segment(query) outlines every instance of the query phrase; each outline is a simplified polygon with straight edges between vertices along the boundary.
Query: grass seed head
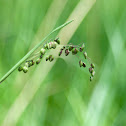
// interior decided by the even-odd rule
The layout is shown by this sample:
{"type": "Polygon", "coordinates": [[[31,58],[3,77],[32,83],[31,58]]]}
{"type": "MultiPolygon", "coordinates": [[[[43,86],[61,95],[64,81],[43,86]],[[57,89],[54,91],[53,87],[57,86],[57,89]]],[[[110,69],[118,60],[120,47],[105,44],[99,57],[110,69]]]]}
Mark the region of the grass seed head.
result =
{"type": "Polygon", "coordinates": [[[51,54],[49,57],[49,61],[51,62],[55,59],[54,58],[51,54]]]}
{"type": "Polygon", "coordinates": [[[87,59],[87,53],[85,51],[83,54],[85,59],[87,59]]]}
{"type": "Polygon", "coordinates": [[[21,65],[18,69],[19,72],[23,70],[23,67],[21,65]]]}
{"type": "Polygon", "coordinates": [[[94,80],[93,79],[92,75],[91,77],[90,75],[90,81],[94,80]]]}
{"type": "Polygon", "coordinates": [[[77,48],[73,48],[72,51],[73,56],[74,55],[78,53],[78,49],[77,48]]]}
{"type": "Polygon", "coordinates": [[[57,37],[54,41],[58,44],[60,44],[60,39],[58,38],[57,37]]]}
{"type": "Polygon", "coordinates": [[[90,67],[89,70],[90,74],[91,73],[94,71],[92,67],[90,67]]]}
{"type": "Polygon", "coordinates": [[[32,59],[32,67],[35,63],[32,59]]]}
{"type": "Polygon", "coordinates": [[[91,74],[92,78],[93,76],[94,78],[95,72],[94,70],[91,74]]]}
{"type": "Polygon", "coordinates": [[[86,65],[83,61],[83,67],[86,67],[86,65]]]}
{"type": "Polygon", "coordinates": [[[39,64],[41,60],[39,57],[36,61],[36,64],[39,64]]]}
{"type": "Polygon", "coordinates": [[[81,59],[79,62],[80,67],[84,66],[83,65],[83,63],[81,59]]]}
{"type": "Polygon", "coordinates": [[[49,49],[49,43],[44,44],[44,48],[43,46],[44,49],[49,49]]]}
{"type": "Polygon", "coordinates": [[[49,49],[49,43],[46,44],[46,49],[49,49]]]}
{"type": "Polygon", "coordinates": [[[95,64],[93,62],[91,65],[92,68],[95,68],[95,64]]]}
{"type": "Polygon", "coordinates": [[[46,50],[43,48],[41,48],[40,52],[43,56],[44,55],[46,50]]]}
{"type": "Polygon", "coordinates": [[[41,60],[43,56],[43,55],[41,53],[40,58],[41,60]]]}
{"type": "Polygon", "coordinates": [[[80,52],[82,52],[83,51],[85,47],[84,43],[83,43],[81,48],[80,46],[80,52]]]}
{"type": "Polygon", "coordinates": [[[23,72],[26,73],[28,72],[28,67],[24,66],[23,68],[23,72]]]}
{"type": "Polygon", "coordinates": [[[25,65],[27,68],[29,66],[29,62],[26,62],[25,65]]]}
{"type": "Polygon", "coordinates": [[[32,65],[32,61],[29,61],[28,63],[28,67],[31,67],[32,65]]]}
{"type": "Polygon", "coordinates": [[[68,56],[70,52],[69,51],[67,48],[65,51],[65,55],[68,56]]]}
{"type": "Polygon", "coordinates": [[[74,47],[72,45],[69,47],[69,51],[71,51],[74,47]]]}
{"type": "Polygon", "coordinates": [[[46,61],[50,60],[49,59],[49,56],[46,56],[46,61]]]}
{"type": "Polygon", "coordinates": [[[59,53],[59,55],[60,57],[62,53],[62,49],[59,53]]]}
{"type": "MultiPolygon", "coordinates": [[[[73,44],[69,45],[65,45],[61,48],[59,54],[58,54],[60,57],[63,51],[64,49],[65,51],[65,55],[68,56],[71,50],[72,52],[72,54],[75,55],[79,52],[82,52],[84,50],[85,46],[84,42],[81,47],[75,46],[77,45],[71,45],[73,44]]],[[[36,61],[36,64],[39,64],[44,54],[46,53],[47,49],[53,49],[51,48],[55,49],[60,42],[59,38],[55,39],[55,40],[48,43],[44,44],[43,49],[42,47],[40,51],[40,55],[39,57],[36,61]]],[[[28,66],[29,67],[35,64],[35,62],[33,60],[29,60],[28,62],[27,60],[24,66],[25,67],[21,67],[21,65],[18,69],[18,71],[22,71],[22,69],[25,74],[28,70],[28,66]]],[[[92,63],[91,62],[91,67],[89,69],[90,75],[91,73],[90,80],[91,81],[92,81],[95,74],[94,67],[95,69],[95,65],[92,63]]],[[[46,57],[46,61],[50,60],[48,61],[52,62],[54,60],[54,56],[50,55],[49,55],[47,56],[46,57]]],[[[79,62],[79,66],[82,67],[84,67],[85,69],[86,65],[81,59],[79,62]]],[[[89,58],[87,56],[87,52],[83,52],[84,57],[85,59],[89,58]]]]}
{"type": "Polygon", "coordinates": [[[51,48],[55,49],[57,47],[57,43],[56,42],[52,42],[51,47],[51,48]]]}

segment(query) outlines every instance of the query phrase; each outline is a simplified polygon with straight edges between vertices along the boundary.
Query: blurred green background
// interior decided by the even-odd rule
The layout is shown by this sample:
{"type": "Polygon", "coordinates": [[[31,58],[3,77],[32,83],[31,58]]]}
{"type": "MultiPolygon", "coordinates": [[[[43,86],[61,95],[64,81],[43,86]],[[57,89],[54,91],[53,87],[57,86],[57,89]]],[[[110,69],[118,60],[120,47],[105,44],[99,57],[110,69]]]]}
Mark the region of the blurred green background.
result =
{"type": "Polygon", "coordinates": [[[61,30],[60,33],[55,34],[50,38],[60,37],[62,44],[72,43],[77,45],[85,41],[86,49],[88,55],[96,65],[96,74],[92,82],[89,81],[90,74],[89,76],[88,68],[84,69],[80,69],[78,62],[78,58],[74,56],[58,58],[52,63],[48,63],[43,60],[40,65],[32,67],[27,74],[19,73],[16,69],[0,86],[0,125],[3,126],[126,126],[126,50],[126,1],[122,0],[103,0],[99,1],[91,0],[16,0],[0,0],[0,79],[12,67],[31,49],[53,29],[62,24],[68,20],[75,19],[72,23],[61,30]]]}

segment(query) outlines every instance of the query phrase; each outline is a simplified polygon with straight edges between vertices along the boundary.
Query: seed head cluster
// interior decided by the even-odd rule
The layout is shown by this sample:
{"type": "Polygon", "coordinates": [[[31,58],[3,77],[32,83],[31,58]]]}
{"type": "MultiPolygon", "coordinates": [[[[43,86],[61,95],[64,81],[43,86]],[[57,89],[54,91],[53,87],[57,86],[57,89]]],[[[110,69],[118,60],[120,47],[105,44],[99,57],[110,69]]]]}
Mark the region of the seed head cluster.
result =
{"type": "MultiPolygon", "coordinates": [[[[41,61],[41,60],[44,56],[48,50],[53,49],[55,49],[59,44],[60,46],[60,39],[58,38],[54,39],[56,40],[47,43],[43,45],[43,46],[38,53],[40,55],[36,57],[38,57],[35,61],[32,57],[31,59],[33,60],[29,60],[25,62],[24,66],[20,66],[18,69],[18,71],[24,71],[22,72],[27,73],[29,68],[30,67],[34,65],[36,63],[37,66],[41,61]]],[[[76,46],[71,44],[63,46],[62,47],[59,52],[58,55],[59,56],[61,56],[64,51],[65,55],[66,56],[67,56],[71,53],[72,55],[76,55],[80,52],[83,52],[83,56],[85,60],[88,59],[87,52],[84,51],[85,47],[85,46],[84,42],[81,46],[76,46]]],[[[95,69],[95,66],[92,62],[90,65],[89,72],[91,76],[90,77],[90,81],[92,81],[95,74],[94,67],[95,69]]],[[[52,62],[54,60],[54,56],[52,55],[47,55],[45,58],[46,61],[48,61],[52,62]]],[[[79,60],[79,66],[85,68],[87,67],[86,63],[81,60],[79,60]]]]}

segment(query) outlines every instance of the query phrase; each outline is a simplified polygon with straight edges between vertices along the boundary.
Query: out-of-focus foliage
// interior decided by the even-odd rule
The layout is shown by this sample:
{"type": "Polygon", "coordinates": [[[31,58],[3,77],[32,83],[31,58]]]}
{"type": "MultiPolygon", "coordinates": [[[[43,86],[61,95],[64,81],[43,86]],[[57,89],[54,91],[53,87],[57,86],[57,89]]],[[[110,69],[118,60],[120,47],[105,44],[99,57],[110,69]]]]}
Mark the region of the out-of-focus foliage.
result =
{"type": "MultiPolygon", "coordinates": [[[[86,16],[83,17],[83,21],[79,18],[74,21],[71,25],[77,24],[77,28],[74,32],[68,27],[69,32],[73,32],[73,35],[70,39],[69,43],[78,44],[85,42],[86,48],[88,55],[96,65],[96,76],[92,82],[88,81],[90,76],[87,68],[85,69],[80,68],[78,63],[79,59],[73,56],[60,58],[51,63],[47,63],[44,59],[41,64],[30,69],[28,73],[26,74],[16,71],[5,80],[0,86],[0,125],[3,126],[125,126],[126,124],[126,69],[125,65],[126,61],[126,7],[125,9],[126,1],[120,0],[108,0],[96,1],[95,4],[87,4],[81,5],[84,2],[90,0],[31,0],[0,0],[0,78],[13,66],[33,47],[48,33],[55,27],[60,25],[65,22],[72,13],[75,12],[77,17],[81,11],[85,11],[90,5],[89,11],[86,16]],[[80,9],[75,9],[80,7],[80,9]]],[[[64,34],[60,34],[60,38],[65,38],[64,34]]],[[[61,40],[63,45],[65,42],[61,40]]]]}

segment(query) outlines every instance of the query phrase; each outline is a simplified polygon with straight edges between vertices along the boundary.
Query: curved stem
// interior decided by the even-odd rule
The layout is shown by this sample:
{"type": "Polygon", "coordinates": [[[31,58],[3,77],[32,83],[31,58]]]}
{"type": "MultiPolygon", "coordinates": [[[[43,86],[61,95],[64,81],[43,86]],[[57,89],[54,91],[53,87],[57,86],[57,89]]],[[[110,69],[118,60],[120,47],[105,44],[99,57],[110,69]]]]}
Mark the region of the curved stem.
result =
{"type": "Polygon", "coordinates": [[[21,64],[35,51],[40,45],[41,47],[41,45],[50,35],[64,27],[73,21],[72,19],[71,21],[69,21],[63,24],[55,29],[51,32],[41,41],[39,42],[41,43],[39,43],[31,50],[24,56],[21,60],[8,71],[0,80],[0,84],[1,83],[13,72],[16,68],[20,66],[20,64],[21,64]]]}

